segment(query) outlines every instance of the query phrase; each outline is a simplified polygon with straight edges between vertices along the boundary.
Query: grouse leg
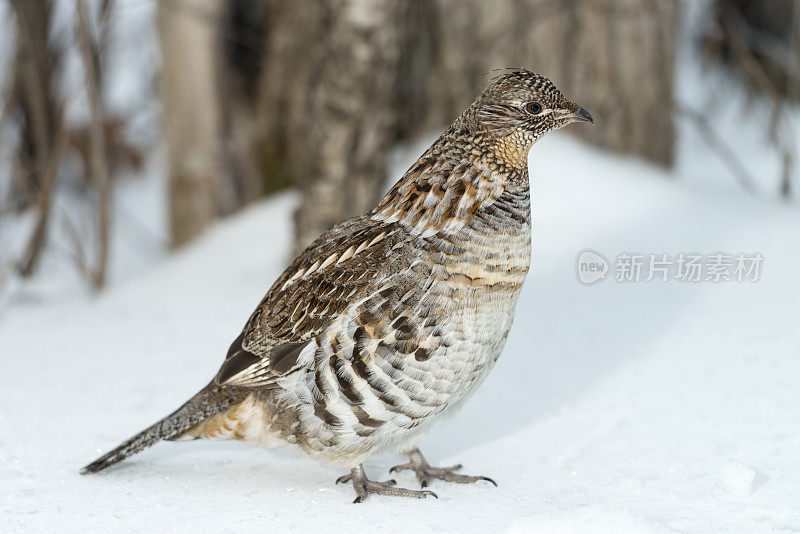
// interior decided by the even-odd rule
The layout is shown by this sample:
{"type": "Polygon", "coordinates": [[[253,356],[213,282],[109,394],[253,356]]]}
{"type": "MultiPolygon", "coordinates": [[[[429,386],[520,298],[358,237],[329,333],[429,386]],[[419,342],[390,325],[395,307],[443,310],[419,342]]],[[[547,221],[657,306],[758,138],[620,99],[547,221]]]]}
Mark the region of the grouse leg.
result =
{"type": "Polygon", "coordinates": [[[414,470],[422,488],[427,487],[431,478],[434,478],[450,482],[463,483],[473,483],[482,480],[488,481],[497,487],[496,482],[491,478],[484,476],[473,476],[458,474],[454,472],[458,470],[462,467],[460,464],[446,468],[437,468],[429,465],[419,449],[420,448],[416,448],[409,453],[410,462],[395,466],[390,469],[390,473],[397,471],[410,470],[414,470]]]}
{"type": "Polygon", "coordinates": [[[395,487],[396,480],[389,480],[385,482],[378,482],[369,480],[362,465],[352,468],[351,473],[340,477],[336,480],[336,484],[351,481],[356,492],[357,496],[352,503],[359,503],[364,501],[371,494],[375,494],[391,496],[400,496],[416,498],[424,498],[430,495],[438,499],[438,496],[431,491],[423,490],[414,490],[395,487]]]}

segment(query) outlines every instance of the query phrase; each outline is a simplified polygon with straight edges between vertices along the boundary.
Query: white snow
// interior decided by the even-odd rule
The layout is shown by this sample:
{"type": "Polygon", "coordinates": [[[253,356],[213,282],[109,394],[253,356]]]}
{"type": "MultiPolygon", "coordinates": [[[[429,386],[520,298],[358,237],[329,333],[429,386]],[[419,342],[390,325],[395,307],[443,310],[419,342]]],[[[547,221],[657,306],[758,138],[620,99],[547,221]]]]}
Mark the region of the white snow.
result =
{"type": "Polygon", "coordinates": [[[733,461],[729,461],[724,464],[720,470],[720,481],[724,489],[735,496],[742,497],[746,497],[752,492],[753,486],[757,473],[751,468],[738,462],[733,461]]]}
{"type": "MultiPolygon", "coordinates": [[[[48,301],[33,288],[17,288],[0,319],[0,517],[7,532],[57,527],[65,531],[286,531],[292,529],[359,532],[504,530],[515,532],[767,532],[800,530],[800,388],[799,209],[768,199],[706,191],[640,162],[607,155],[557,133],[533,149],[534,261],[505,353],[482,388],[457,416],[434,429],[423,449],[436,464],[464,463],[466,473],[492,475],[500,486],[433,484],[440,498],[421,501],[379,497],[352,506],[352,487],[332,483],[342,471],[286,451],[264,451],[233,442],[163,443],[97,476],[79,476],[78,467],[173,409],[213,376],[229,343],[287,260],[294,195],[286,194],[257,205],[221,223],[195,245],[122,280],[97,298],[77,297],[48,301]],[[760,252],[764,257],[762,277],[757,283],[619,283],[610,278],[587,287],[577,280],[575,260],[583,249],[593,249],[610,259],[622,252],[760,252]]],[[[374,478],[383,478],[398,458],[382,456],[369,459],[366,468],[374,478]]],[[[414,487],[414,477],[406,471],[397,477],[401,484],[414,487]]]]}

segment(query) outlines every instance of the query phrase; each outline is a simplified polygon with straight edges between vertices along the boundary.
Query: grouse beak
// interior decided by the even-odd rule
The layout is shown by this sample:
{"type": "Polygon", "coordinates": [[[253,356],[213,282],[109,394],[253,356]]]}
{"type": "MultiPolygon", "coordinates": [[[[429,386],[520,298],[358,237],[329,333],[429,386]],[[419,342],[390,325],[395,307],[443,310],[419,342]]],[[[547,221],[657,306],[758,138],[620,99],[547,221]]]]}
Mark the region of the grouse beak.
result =
{"type": "Polygon", "coordinates": [[[589,112],[582,107],[578,107],[576,110],[566,115],[567,124],[579,122],[586,122],[591,124],[595,124],[593,118],[589,112]]]}

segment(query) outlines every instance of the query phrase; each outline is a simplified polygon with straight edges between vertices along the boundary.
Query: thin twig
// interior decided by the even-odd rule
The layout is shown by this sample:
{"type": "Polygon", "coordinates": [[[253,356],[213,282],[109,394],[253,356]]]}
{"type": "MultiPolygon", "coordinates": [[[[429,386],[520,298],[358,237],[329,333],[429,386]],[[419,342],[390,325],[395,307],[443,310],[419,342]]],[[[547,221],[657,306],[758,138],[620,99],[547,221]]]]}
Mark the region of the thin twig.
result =
{"type": "Polygon", "coordinates": [[[13,275],[15,270],[13,264],[8,264],[0,266],[0,299],[2,298],[3,294],[11,279],[13,275]]]}
{"type": "Polygon", "coordinates": [[[91,282],[92,280],[92,274],[88,259],[84,248],[75,225],[68,215],[66,211],[62,211],[62,217],[61,215],[62,224],[66,231],[67,236],[72,244],[72,249],[67,249],[68,254],[74,259],[77,267],[82,276],[91,282]]]}
{"type": "Polygon", "coordinates": [[[706,117],[699,112],[682,105],[678,105],[676,109],[678,113],[687,117],[694,123],[707,145],[718,153],[721,159],[729,169],[742,187],[742,188],[751,193],[755,193],[756,189],[754,184],[754,180],[734,151],[725,142],[721,136],[717,134],[706,117]]]}

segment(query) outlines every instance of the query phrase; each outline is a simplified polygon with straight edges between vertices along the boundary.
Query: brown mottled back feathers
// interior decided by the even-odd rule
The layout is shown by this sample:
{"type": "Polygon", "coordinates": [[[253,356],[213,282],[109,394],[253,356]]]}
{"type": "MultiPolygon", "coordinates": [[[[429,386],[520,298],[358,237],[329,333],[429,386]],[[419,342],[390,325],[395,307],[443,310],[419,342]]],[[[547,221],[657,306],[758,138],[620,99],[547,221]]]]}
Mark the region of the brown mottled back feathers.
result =
{"type": "Polygon", "coordinates": [[[263,386],[292,371],[301,350],[311,339],[318,335],[362,293],[370,287],[379,273],[387,274],[401,266],[387,263],[391,249],[403,238],[396,223],[371,224],[365,215],[343,222],[324,234],[308,247],[289,267],[275,283],[251,316],[242,333],[232,345],[227,357],[215,380],[219,384],[250,386],[263,386]]]}

